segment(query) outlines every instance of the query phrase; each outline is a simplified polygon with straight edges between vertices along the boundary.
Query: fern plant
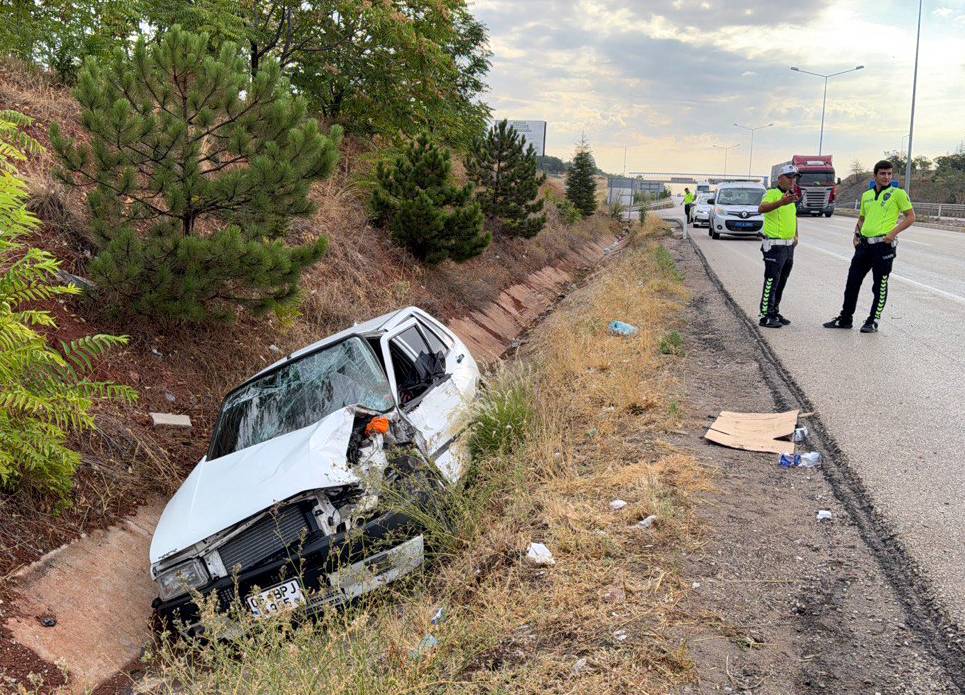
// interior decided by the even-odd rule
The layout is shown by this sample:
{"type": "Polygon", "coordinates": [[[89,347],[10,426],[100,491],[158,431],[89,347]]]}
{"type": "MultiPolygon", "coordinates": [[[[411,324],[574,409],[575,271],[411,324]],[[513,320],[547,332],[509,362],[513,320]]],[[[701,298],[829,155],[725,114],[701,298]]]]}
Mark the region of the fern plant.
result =
{"type": "Polygon", "coordinates": [[[27,154],[41,151],[41,146],[21,129],[32,124],[30,118],[16,112],[0,111],[0,487],[8,491],[21,484],[67,495],[81,456],[67,446],[67,433],[93,429],[95,424],[91,409],[97,400],[133,401],[137,395],[129,387],[89,379],[96,359],[110,348],[128,343],[126,336],[92,335],[52,347],[43,332],[57,328],[49,311],[29,308],[29,304],[81,292],[76,286],[55,284],[59,263],[50,253],[23,244],[20,239],[38,228],[39,220],[26,209],[27,192],[25,182],[18,176],[16,166],[27,154]]]}

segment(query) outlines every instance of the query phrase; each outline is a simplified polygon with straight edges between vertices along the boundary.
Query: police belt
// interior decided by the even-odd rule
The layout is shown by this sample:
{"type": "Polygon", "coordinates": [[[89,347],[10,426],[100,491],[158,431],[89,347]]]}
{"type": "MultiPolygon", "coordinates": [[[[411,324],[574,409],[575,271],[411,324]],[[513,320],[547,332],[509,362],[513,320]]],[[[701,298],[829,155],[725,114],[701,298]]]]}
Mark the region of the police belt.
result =
{"type": "MultiPolygon", "coordinates": [[[[861,236],[861,242],[866,243],[870,245],[881,243],[887,243],[885,240],[887,235],[882,235],[878,236],[872,237],[861,236]]],[[[891,243],[894,245],[895,241],[891,243]]]]}
{"type": "Polygon", "coordinates": [[[774,246],[794,246],[794,239],[784,239],[764,238],[762,245],[762,250],[767,251],[774,246]]]}

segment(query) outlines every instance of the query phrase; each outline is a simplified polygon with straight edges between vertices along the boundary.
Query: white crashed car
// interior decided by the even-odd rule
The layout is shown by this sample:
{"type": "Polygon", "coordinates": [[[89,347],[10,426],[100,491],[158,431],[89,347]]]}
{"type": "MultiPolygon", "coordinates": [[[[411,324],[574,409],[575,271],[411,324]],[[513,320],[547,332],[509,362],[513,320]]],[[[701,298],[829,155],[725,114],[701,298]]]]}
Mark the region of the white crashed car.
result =
{"type": "Polygon", "coordinates": [[[239,595],[256,617],[307,602],[310,611],[327,604],[339,604],[390,582],[418,567],[423,559],[423,531],[402,505],[386,503],[390,485],[411,497],[439,495],[462,475],[466,460],[462,437],[479,381],[479,368],[464,344],[445,325],[414,306],[357,325],[289,355],[234,389],[224,400],[208,451],[167,505],[156,528],[150,548],[151,573],[160,591],[153,607],[160,618],[194,628],[199,612],[188,592],[193,589],[204,595],[217,594],[220,605],[226,607],[239,595]]]}

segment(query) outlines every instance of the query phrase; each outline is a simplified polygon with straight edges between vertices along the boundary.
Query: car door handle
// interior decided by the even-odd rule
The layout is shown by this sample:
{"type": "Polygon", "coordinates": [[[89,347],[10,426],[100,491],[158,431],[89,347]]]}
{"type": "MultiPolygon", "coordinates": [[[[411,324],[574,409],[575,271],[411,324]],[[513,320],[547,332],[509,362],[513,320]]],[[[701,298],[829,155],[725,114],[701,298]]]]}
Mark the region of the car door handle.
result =
{"type": "Polygon", "coordinates": [[[461,363],[463,360],[465,356],[465,354],[461,354],[457,356],[456,361],[457,363],[461,363]]]}

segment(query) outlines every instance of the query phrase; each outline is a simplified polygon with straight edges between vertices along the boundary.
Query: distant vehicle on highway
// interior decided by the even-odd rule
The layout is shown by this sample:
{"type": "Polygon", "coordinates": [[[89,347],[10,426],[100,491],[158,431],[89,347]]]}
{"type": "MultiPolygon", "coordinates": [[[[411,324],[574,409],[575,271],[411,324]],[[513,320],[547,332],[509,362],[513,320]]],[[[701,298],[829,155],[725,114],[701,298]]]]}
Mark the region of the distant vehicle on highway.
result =
{"type": "Polygon", "coordinates": [[[695,191],[698,194],[705,193],[709,194],[712,193],[711,185],[709,181],[703,180],[705,181],[700,181],[696,184],[695,191]]]}
{"type": "Polygon", "coordinates": [[[806,214],[832,216],[834,210],[836,197],[836,178],[831,155],[793,155],[791,160],[774,165],[771,172],[771,180],[776,182],[779,169],[788,164],[796,166],[801,174],[795,192],[799,194],[800,200],[796,205],[798,214],[806,214]]]}
{"type": "Polygon", "coordinates": [[[695,227],[705,225],[709,226],[711,209],[714,202],[714,198],[712,193],[700,193],[697,197],[694,205],[691,209],[691,217],[690,224],[695,227]]]}
{"type": "Polygon", "coordinates": [[[763,226],[764,216],[758,213],[758,207],[766,190],[763,185],[755,181],[731,181],[720,183],[714,196],[714,203],[711,207],[709,219],[709,235],[716,240],[724,235],[740,237],[759,237],[763,226]]]}

